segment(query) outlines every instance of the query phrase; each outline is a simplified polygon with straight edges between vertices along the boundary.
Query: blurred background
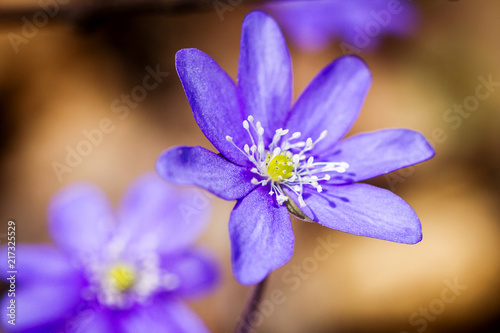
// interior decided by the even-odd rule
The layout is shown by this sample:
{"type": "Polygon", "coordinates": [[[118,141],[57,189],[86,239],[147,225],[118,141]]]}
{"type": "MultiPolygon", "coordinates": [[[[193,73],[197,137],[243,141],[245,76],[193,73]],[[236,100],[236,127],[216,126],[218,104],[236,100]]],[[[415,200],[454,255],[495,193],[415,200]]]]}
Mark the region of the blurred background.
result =
{"type": "MultiPolygon", "coordinates": [[[[422,242],[412,246],[355,236],[294,220],[296,247],[292,261],[272,273],[264,297],[268,306],[256,320],[257,332],[430,332],[498,332],[500,308],[500,172],[500,2],[494,0],[464,1],[412,1],[421,13],[415,34],[404,38],[385,36],[376,50],[359,53],[373,71],[373,84],[353,133],[391,127],[404,127],[420,131],[431,141],[437,152],[436,157],[423,164],[370,180],[372,184],[392,190],[412,205],[421,219],[424,237],[422,242]],[[337,245],[324,262],[314,259],[315,248],[328,241],[337,245]],[[282,291],[285,301],[274,304],[270,295],[273,290],[282,291]],[[491,93],[472,105],[478,90],[491,93]],[[453,112],[454,106],[464,104],[470,108],[453,112]]],[[[172,6],[172,10],[131,13],[107,11],[94,16],[84,11],[66,17],[60,12],[34,30],[29,30],[18,13],[8,17],[2,14],[20,6],[40,7],[38,0],[2,0],[0,9],[0,236],[3,244],[9,218],[17,221],[17,242],[50,242],[46,226],[46,209],[48,201],[58,190],[75,181],[90,181],[98,184],[116,204],[129,183],[142,173],[153,170],[157,156],[168,147],[181,144],[211,147],[196,124],[174,68],[175,51],[194,46],[212,56],[232,77],[236,78],[241,24],[245,15],[258,5],[244,3],[232,7],[221,16],[209,1],[207,6],[172,6]],[[84,133],[98,128],[105,118],[113,128],[83,156],[68,167],[65,158],[86,138],[84,133]],[[131,94],[148,73],[148,69],[165,71],[157,86],[124,110],[122,96],[131,94]],[[54,170],[59,163],[67,168],[54,170]]],[[[231,273],[227,223],[233,203],[214,198],[211,223],[199,243],[214,250],[223,268],[222,284],[214,293],[190,304],[213,332],[232,332],[251,289],[237,283],[231,273]]],[[[294,91],[296,97],[323,67],[344,53],[336,40],[323,50],[308,53],[289,42],[294,70],[294,91]]],[[[93,1],[74,2],[68,4],[92,5],[93,1]]]]}

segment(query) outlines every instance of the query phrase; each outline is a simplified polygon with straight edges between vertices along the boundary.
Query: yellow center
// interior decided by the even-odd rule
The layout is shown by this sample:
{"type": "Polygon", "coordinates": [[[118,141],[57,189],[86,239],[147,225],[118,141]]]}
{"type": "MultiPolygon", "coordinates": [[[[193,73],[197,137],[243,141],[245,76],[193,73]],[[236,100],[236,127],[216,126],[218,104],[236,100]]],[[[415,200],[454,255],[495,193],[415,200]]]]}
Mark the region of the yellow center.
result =
{"type": "Polygon", "coordinates": [[[130,265],[124,264],[118,264],[114,266],[109,270],[109,276],[115,288],[120,291],[126,291],[132,287],[135,281],[136,277],[134,269],[130,265]]]}
{"type": "Polygon", "coordinates": [[[268,162],[269,158],[270,158],[269,153],[266,161],[268,166],[267,171],[268,175],[273,179],[271,180],[277,181],[291,177],[293,173],[292,172],[294,168],[292,163],[292,159],[288,156],[282,154],[275,156],[272,160],[268,162]]]}

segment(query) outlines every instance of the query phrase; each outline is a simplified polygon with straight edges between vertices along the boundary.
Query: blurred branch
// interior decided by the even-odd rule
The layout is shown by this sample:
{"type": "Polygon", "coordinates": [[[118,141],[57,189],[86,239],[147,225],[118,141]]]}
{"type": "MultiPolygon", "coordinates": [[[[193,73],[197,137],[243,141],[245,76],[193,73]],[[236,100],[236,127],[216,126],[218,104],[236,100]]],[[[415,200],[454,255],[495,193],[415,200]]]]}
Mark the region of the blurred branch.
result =
{"type": "Polygon", "coordinates": [[[213,10],[216,2],[234,7],[244,4],[256,4],[274,1],[264,0],[127,0],[89,1],[86,3],[70,3],[63,5],[54,0],[44,2],[47,7],[43,8],[41,5],[35,6],[13,7],[15,6],[0,6],[0,25],[24,24],[22,20],[25,17],[30,19],[39,12],[46,12],[51,15],[50,22],[67,22],[76,24],[97,18],[102,19],[108,17],[132,17],[146,15],[168,15],[213,10]],[[47,10],[48,6],[52,6],[47,10]]]}

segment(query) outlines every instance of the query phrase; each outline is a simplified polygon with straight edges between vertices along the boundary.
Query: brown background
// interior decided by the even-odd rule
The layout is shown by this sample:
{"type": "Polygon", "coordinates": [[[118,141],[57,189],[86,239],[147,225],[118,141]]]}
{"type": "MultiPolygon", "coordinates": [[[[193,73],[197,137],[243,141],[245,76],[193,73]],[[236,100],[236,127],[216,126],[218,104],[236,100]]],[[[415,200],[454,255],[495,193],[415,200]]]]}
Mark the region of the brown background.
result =
{"type": "MultiPolygon", "coordinates": [[[[494,0],[449,2],[443,0],[416,4],[422,9],[420,28],[414,36],[405,40],[386,38],[381,48],[374,53],[362,54],[373,72],[373,85],[353,133],[389,127],[406,127],[420,131],[429,139],[438,128],[447,136],[434,144],[437,154],[433,160],[393,175],[400,180],[392,189],[414,207],[422,221],[424,238],[421,243],[411,246],[354,236],[297,221],[293,222],[296,239],[295,253],[291,262],[272,273],[266,300],[273,289],[283,291],[286,301],[275,306],[259,328],[258,332],[416,332],[422,325],[411,325],[408,318],[421,307],[434,306],[438,313],[427,324],[424,332],[494,332],[499,310],[500,237],[499,178],[500,86],[454,129],[442,119],[446,110],[474,95],[480,76],[500,82],[500,3],[494,0]],[[300,279],[295,291],[286,279],[293,274],[293,267],[310,261],[318,244],[317,237],[335,241],[339,246],[328,258],[300,279]],[[440,310],[439,305],[447,283],[455,280],[468,287],[440,310]]],[[[240,5],[220,19],[214,10],[172,15],[151,15],[125,19],[110,15],[97,22],[76,25],[55,20],[43,27],[16,52],[8,38],[9,33],[21,34],[22,21],[1,22],[0,31],[0,220],[5,231],[8,219],[16,219],[18,227],[18,242],[50,242],[46,227],[46,203],[56,191],[73,182],[82,180],[96,182],[116,204],[129,183],[140,174],[153,169],[156,158],[167,147],[178,144],[210,146],[195,123],[173,66],[175,51],[187,47],[196,47],[211,55],[232,77],[236,77],[240,27],[243,17],[253,7],[240,5]],[[64,162],[67,146],[74,148],[84,137],[81,131],[95,129],[103,118],[109,118],[115,127],[70,174],[64,174],[61,183],[53,172],[52,161],[64,162]],[[146,66],[157,67],[171,74],[122,121],[111,107],[113,101],[143,81],[146,66]]],[[[212,295],[191,304],[213,332],[231,332],[244,305],[249,288],[236,283],[230,271],[230,250],[227,223],[233,203],[213,198],[214,211],[211,223],[199,243],[215,251],[223,269],[223,283],[212,295]]],[[[341,54],[338,43],[328,49],[311,55],[291,46],[296,96],[320,69],[341,54]]],[[[37,6],[37,0],[3,0],[1,8],[23,4],[37,6]]],[[[387,177],[379,177],[369,182],[390,189],[387,177]]]]}

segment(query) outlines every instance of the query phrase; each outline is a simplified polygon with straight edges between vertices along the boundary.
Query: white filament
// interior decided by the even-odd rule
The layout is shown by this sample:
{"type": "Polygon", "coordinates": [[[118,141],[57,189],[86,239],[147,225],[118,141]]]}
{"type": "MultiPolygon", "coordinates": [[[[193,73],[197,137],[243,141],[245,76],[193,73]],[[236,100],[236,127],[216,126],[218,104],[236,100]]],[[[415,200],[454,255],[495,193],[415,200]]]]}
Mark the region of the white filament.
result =
{"type": "Polygon", "coordinates": [[[315,162],[311,155],[308,159],[306,153],[312,150],[317,143],[324,139],[328,135],[327,130],[322,131],[318,138],[314,142],[310,137],[303,141],[294,141],[301,137],[301,132],[296,132],[284,140],[281,138],[289,133],[289,129],[277,129],[267,149],[264,146],[264,129],[259,121],[254,122],[254,116],[248,116],[247,120],[243,120],[243,126],[250,137],[251,145],[245,144],[243,150],[235,144],[232,137],[226,136],[227,141],[231,143],[252,162],[256,166],[250,170],[258,176],[251,179],[253,185],[260,184],[264,186],[270,183],[270,195],[276,195],[277,202],[281,205],[288,200],[288,196],[284,192],[283,187],[287,187],[298,196],[299,203],[302,208],[306,204],[303,198],[303,185],[309,185],[315,188],[319,192],[323,191],[319,181],[329,181],[331,177],[328,173],[319,178],[317,174],[328,172],[344,173],[349,167],[348,163],[344,162],[315,162]],[[270,161],[281,153],[290,158],[289,166],[293,166],[292,176],[286,178],[280,177],[276,182],[267,172],[268,166],[265,161],[270,161]],[[252,134],[252,130],[257,136],[257,141],[252,134]],[[290,150],[299,151],[294,153],[290,150]]]}

